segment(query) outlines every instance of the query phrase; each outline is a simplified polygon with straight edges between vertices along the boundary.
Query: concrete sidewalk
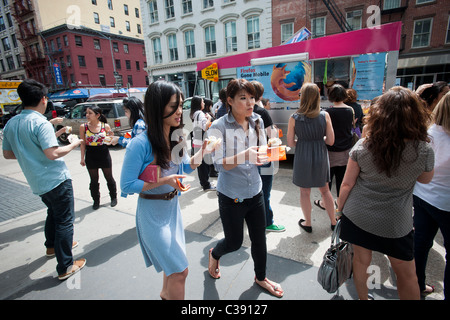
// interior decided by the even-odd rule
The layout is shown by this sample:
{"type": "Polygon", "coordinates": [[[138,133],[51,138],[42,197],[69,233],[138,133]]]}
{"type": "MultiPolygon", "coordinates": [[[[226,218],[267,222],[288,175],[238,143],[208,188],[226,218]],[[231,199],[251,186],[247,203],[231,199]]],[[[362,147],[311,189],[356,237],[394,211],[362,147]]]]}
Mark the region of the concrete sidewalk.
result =
{"type": "MultiPolygon", "coordinates": [[[[62,299],[79,299],[83,300],[100,299],[151,299],[158,300],[162,284],[162,274],[157,274],[153,267],[146,269],[136,236],[135,223],[136,195],[119,199],[119,204],[111,209],[105,179],[100,178],[102,198],[100,210],[93,211],[88,188],[89,178],[86,169],[79,165],[80,157],[78,148],[64,158],[71,172],[74,186],[76,219],[74,240],[79,241],[79,245],[74,251],[74,258],[87,258],[86,267],[78,274],[63,282],[57,281],[56,260],[45,257],[44,238],[44,225],[46,210],[38,197],[32,194],[16,161],[8,161],[0,157],[0,186],[9,192],[9,196],[0,195],[0,299],[35,300],[62,299]]],[[[283,300],[304,300],[357,299],[352,278],[340,289],[338,297],[323,290],[316,280],[318,267],[330,242],[331,231],[326,213],[313,205],[313,233],[307,234],[300,229],[296,222],[303,216],[299,205],[299,189],[292,184],[292,164],[286,161],[275,176],[271,202],[275,215],[275,222],[287,226],[284,233],[267,233],[268,256],[267,277],[280,283],[285,292],[283,300]]],[[[199,186],[197,173],[193,172],[186,180],[193,186],[179,198],[186,232],[187,255],[189,262],[189,274],[186,285],[186,299],[195,300],[256,300],[277,299],[264,291],[254,282],[253,261],[249,250],[250,242],[246,234],[243,248],[221,258],[221,279],[213,280],[207,272],[208,251],[223,235],[217,204],[217,195],[213,192],[203,192],[199,186]]],[[[374,253],[373,265],[378,269],[375,286],[370,292],[379,300],[398,298],[394,281],[391,276],[387,260],[384,256],[374,253]]],[[[436,292],[426,299],[443,300],[442,281],[444,264],[442,238],[439,233],[430,256],[428,281],[436,286],[436,292]]],[[[119,184],[124,149],[112,148],[114,178],[119,184]]],[[[320,198],[318,190],[312,190],[312,200],[320,198]]]]}

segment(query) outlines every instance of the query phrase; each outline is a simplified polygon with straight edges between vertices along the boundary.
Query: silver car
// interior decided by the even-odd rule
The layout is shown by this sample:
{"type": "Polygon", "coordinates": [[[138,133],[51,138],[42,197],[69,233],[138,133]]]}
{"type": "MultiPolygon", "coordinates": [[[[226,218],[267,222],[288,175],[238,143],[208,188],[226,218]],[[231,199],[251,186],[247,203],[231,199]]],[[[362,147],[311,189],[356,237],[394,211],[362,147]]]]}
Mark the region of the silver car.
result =
{"type": "MultiPolygon", "coordinates": [[[[123,107],[123,99],[118,99],[114,100],[110,100],[89,102],[80,103],[74,106],[65,117],[62,122],[56,126],[56,130],[66,126],[72,126],[72,131],[71,133],[79,136],[79,131],[80,125],[86,123],[86,109],[90,106],[96,105],[102,109],[103,114],[107,119],[109,125],[116,136],[120,136],[131,130],[129,123],[129,120],[125,115],[123,107]]],[[[61,134],[58,139],[63,143],[68,144],[68,134],[61,134]]]]}

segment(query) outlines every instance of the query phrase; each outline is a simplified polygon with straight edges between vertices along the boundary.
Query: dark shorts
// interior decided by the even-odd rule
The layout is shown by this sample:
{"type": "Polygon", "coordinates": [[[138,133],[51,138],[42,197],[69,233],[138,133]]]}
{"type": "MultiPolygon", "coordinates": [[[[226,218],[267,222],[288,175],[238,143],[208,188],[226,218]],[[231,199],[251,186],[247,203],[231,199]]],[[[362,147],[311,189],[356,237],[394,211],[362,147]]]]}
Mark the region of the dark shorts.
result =
{"type": "Polygon", "coordinates": [[[344,215],[341,218],[341,225],[340,238],[355,245],[363,247],[369,250],[380,252],[394,258],[406,261],[410,261],[414,259],[414,232],[413,230],[405,236],[400,238],[387,238],[378,236],[365,231],[360,228],[344,215]]]}

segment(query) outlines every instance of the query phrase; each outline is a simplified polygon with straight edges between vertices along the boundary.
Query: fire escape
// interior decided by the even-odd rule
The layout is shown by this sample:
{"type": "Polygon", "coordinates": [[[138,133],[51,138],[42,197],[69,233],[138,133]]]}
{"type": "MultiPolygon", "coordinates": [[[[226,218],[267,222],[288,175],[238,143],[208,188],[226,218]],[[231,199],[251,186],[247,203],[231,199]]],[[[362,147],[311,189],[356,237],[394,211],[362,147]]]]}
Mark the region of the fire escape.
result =
{"type": "Polygon", "coordinates": [[[349,24],[344,16],[340,10],[337,6],[334,0],[322,0],[334,19],[341,30],[343,32],[351,31],[353,29],[352,28],[349,24]]]}
{"type": "Polygon", "coordinates": [[[45,75],[46,69],[46,60],[40,44],[38,31],[37,31],[35,23],[35,11],[31,0],[13,0],[11,5],[12,13],[17,23],[20,34],[18,38],[24,49],[24,53],[22,57],[23,66],[26,71],[28,78],[32,78],[40,82],[45,84],[47,83],[45,75]]]}

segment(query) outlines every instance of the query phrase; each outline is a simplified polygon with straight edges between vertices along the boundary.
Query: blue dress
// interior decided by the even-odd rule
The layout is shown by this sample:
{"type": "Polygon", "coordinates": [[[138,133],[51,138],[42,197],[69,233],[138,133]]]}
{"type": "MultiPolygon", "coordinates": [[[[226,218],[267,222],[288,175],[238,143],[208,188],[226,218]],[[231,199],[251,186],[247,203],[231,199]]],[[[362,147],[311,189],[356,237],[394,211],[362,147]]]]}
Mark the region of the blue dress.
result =
{"type": "MultiPolygon", "coordinates": [[[[136,214],[136,223],[137,235],[147,268],[153,264],[157,272],[164,271],[167,276],[184,271],[188,266],[185,247],[185,237],[178,196],[170,200],[153,200],[138,198],[136,214]]],[[[154,158],[149,140],[146,132],[135,137],[127,146],[121,176],[121,189],[124,194],[141,193],[144,182],[137,178],[147,165],[151,163],[154,158]]],[[[189,173],[193,171],[190,166],[190,159],[185,151],[183,157],[180,164],[171,163],[169,169],[161,171],[161,176],[189,173]]],[[[166,184],[144,192],[148,194],[161,194],[171,192],[174,188],[166,184]]]]}

